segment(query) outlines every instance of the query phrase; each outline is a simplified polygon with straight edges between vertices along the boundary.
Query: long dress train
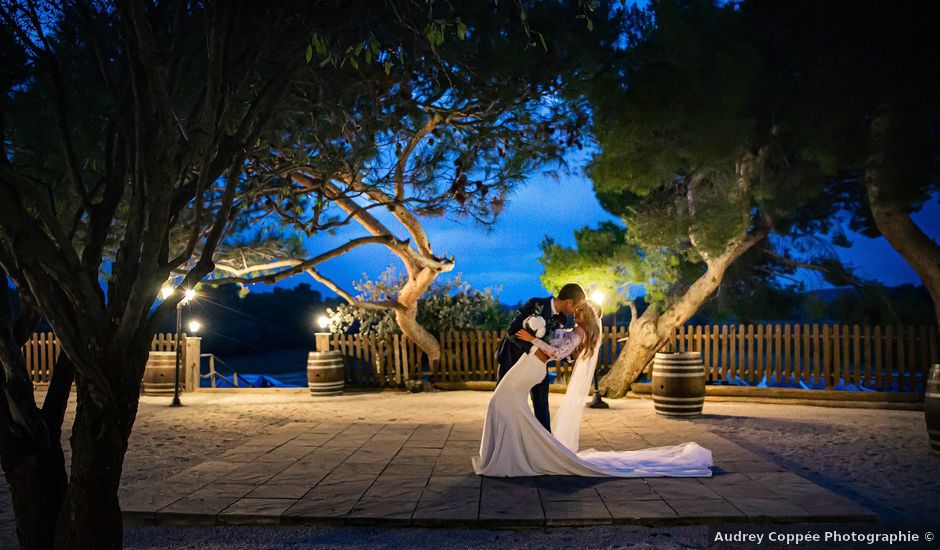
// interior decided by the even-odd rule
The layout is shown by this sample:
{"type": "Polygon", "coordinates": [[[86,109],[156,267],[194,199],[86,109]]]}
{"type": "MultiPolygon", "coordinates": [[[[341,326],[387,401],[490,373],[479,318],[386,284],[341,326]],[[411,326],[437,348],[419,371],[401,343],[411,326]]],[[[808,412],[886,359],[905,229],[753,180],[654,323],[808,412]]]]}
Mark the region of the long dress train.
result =
{"type": "MultiPolygon", "coordinates": [[[[488,406],[479,455],[472,459],[475,472],[480,475],[503,477],[546,475],[569,475],[599,477],[711,477],[712,453],[692,441],[674,446],[658,447],[629,451],[597,451],[592,449],[577,452],[577,432],[571,437],[571,424],[580,423],[581,410],[577,411],[577,422],[571,422],[571,417],[563,415],[561,422],[569,423],[564,433],[569,438],[568,447],[539,424],[528,404],[529,389],[545,377],[545,364],[535,356],[535,345],[532,351],[521,357],[502,379],[493,393],[488,406]]],[[[575,370],[584,379],[585,369],[589,367],[592,375],[597,349],[591,362],[577,362],[575,370]]],[[[574,403],[583,409],[585,392],[565,397],[566,404],[574,403]]]]}

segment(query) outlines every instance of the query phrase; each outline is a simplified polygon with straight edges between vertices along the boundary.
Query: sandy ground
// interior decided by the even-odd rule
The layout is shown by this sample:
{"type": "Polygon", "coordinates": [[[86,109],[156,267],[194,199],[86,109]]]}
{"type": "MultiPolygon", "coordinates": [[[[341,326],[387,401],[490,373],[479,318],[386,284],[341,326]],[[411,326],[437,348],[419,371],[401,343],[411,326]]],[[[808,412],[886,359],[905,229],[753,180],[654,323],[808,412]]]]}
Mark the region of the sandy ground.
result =
{"type": "MultiPolygon", "coordinates": [[[[940,525],[940,508],[936,505],[940,487],[940,457],[929,455],[923,413],[917,412],[740,403],[707,403],[705,417],[691,421],[823,486],[852,499],[877,512],[885,524],[940,525]]],[[[489,392],[398,393],[394,392],[362,393],[315,399],[302,393],[205,393],[183,396],[184,408],[167,408],[167,399],[142,397],[138,418],[126,458],[121,492],[126,494],[159,481],[243,442],[247,438],[264,434],[288,422],[317,420],[379,422],[482,422],[489,392]]],[[[650,547],[663,548],[701,548],[707,546],[708,532],[704,527],[656,528],[621,526],[514,531],[350,528],[162,527],[128,525],[124,542],[131,548],[270,548],[285,547],[342,548],[367,547],[386,548],[475,548],[488,547],[537,548],[565,546],[584,548],[650,547]]],[[[654,414],[651,400],[611,400],[611,410],[586,410],[586,421],[597,415],[628,415],[654,423],[663,421],[654,414]]],[[[0,548],[16,547],[11,503],[5,482],[0,478],[0,548]]],[[[559,404],[561,395],[552,394],[553,407],[559,404]]]]}

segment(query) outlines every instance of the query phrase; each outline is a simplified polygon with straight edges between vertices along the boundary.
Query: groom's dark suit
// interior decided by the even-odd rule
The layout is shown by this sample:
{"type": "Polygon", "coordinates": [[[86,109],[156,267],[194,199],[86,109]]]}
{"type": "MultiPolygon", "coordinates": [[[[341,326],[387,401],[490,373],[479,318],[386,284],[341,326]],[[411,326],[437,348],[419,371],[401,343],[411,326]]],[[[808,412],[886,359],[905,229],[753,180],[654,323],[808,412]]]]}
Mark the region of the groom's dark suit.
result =
{"type": "MultiPolygon", "coordinates": [[[[566,317],[560,313],[552,315],[552,297],[546,298],[532,298],[517,312],[508,329],[496,353],[496,360],[499,366],[498,373],[498,382],[502,379],[513,365],[525,354],[530,350],[532,344],[518,339],[514,336],[523,326],[524,321],[529,317],[534,315],[543,317],[546,322],[546,334],[551,334],[554,329],[563,327],[566,321],[566,317]]],[[[549,381],[546,368],[546,377],[531,389],[531,394],[535,416],[542,425],[550,432],[549,393],[549,381]]]]}

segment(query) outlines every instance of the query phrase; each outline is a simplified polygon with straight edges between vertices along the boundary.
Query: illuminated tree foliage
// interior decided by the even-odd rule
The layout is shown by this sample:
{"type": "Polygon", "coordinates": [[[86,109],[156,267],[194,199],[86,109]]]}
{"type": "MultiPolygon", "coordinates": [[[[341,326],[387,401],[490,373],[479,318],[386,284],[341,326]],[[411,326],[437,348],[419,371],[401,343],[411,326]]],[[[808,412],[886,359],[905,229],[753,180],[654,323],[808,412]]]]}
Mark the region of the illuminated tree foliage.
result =
{"type": "Polygon", "coordinates": [[[610,70],[590,82],[583,92],[593,108],[593,130],[600,150],[588,168],[602,207],[624,220],[626,232],[611,224],[596,230],[584,229],[577,234],[577,250],[568,250],[548,242],[544,250],[545,283],[552,287],[579,271],[600,277],[591,282],[619,292],[621,301],[628,299],[632,285],[643,286],[650,306],[640,315],[634,310],[628,343],[605,380],[609,395],[622,396],[680,324],[688,321],[719,287],[730,266],[756,246],[776,255],[765,239],[773,231],[798,239],[802,235],[827,233],[833,206],[816,183],[825,180],[824,166],[793,144],[790,135],[775,123],[772,97],[768,93],[768,72],[774,69],[750,37],[750,23],[736,4],[663,0],[651,3],[647,9],[632,9],[625,13],[621,44],[611,52],[610,70]]]}
{"type": "MultiPolygon", "coordinates": [[[[588,118],[582,101],[562,101],[562,90],[585,75],[578,62],[584,54],[601,47],[606,22],[596,30],[584,28],[586,3],[540,2],[519,5],[478,2],[452,8],[440,4],[442,20],[428,28],[431,49],[404,48],[375,28],[349,46],[326,39],[316,30],[308,62],[335,68],[329,75],[339,93],[328,95],[300,83],[291,98],[294,116],[265,155],[251,160],[258,174],[254,197],[264,197],[244,213],[245,224],[272,223],[306,237],[347,224],[359,225],[365,234],[315,258],[294,250],[248,262],[256,243],[247,243],[218,261],[219,282],[270,282],[304,272],[358,308],[392,313],[400,329],[436,362],[441,358],[438,338],[418,321],[419,301],[438,276],[454,269],[455,259],[436,255],[423,223],[429,217],[448,216],[472,221],[477,227],[493,224],[511,191],[537,170],[563,161],[568,150],[580,148],[588,118]],[[317,265],[365,245],[383,245],[399,259],[406,273],[397,291],[380,300],[358,299],[341,283],[325,277],[317,265]],[[526,14],[522,25],[510,16],[522,9],[526,14]]],[[[417,27],[414,15],[395,13],[405,27],[417,27]]]]}

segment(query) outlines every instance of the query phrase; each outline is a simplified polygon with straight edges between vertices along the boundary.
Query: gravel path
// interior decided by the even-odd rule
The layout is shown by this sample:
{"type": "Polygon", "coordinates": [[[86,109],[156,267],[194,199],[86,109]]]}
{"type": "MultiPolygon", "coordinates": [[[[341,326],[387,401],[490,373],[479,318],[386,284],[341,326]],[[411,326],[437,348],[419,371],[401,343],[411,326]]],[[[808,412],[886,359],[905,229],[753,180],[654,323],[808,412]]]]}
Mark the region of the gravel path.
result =
{"type": "MultiPolygon", "coordinates": [[[[940,525],[940,509],[936,505],[940,487],[940,457],[930,456],[922,412],[827,408],[787,405],[718,402],[706,404],[706,416],[693,422],[877,512],[884,523],[940,525]]],[[[184,408],[168,408],[165,399],[142,397],[137,423],[129,445],[122,482],[122,495],[140,489],[240,444],[245,438],[265,434],[288,422],[317,420],[379,422],[482,422],[489,392],[464,392],[411,393],[387,392],[348,394],[340,397],[313,399],[302,393],[205,393],[183,396],[184,408]]],[[[707,545],[708,533],[705,527],[657,528],[618,526],[521,531],[340,528],[177,527],[127,526],[126,545],[133,548],[349,548],[366,546],[380,548],[474,548],[489,547],[540,548],[572,545],[581,548],[653,547],[660,548],[701,548],[707,545]]],[[[586,410],[586,421],[597,415],[629,415],[632,421],[667,426],[647,400],[611,400],[611,410],[586,410]]],[[[5,481],[0,478],[0,548],[16,547],[11,503],[5,481]]],[[[553,407],[559,405],[560,395],[552,394],[553,407]]]]}

